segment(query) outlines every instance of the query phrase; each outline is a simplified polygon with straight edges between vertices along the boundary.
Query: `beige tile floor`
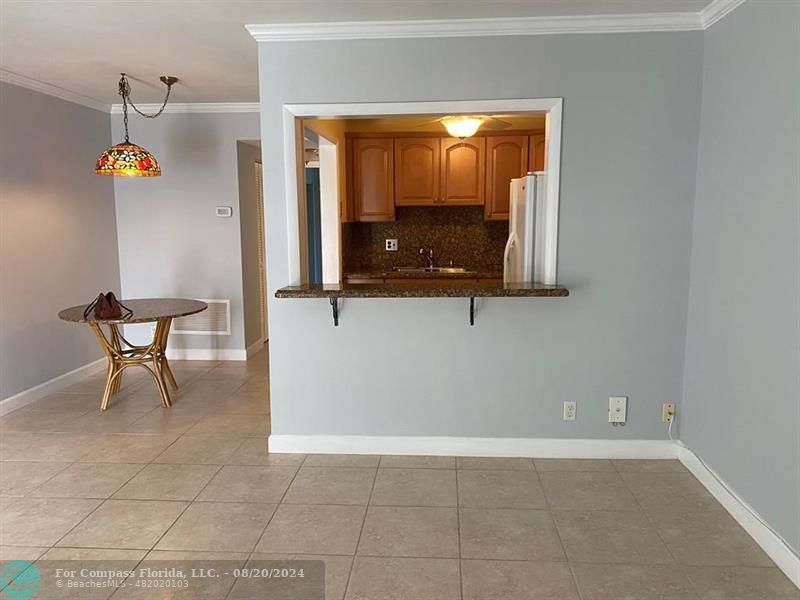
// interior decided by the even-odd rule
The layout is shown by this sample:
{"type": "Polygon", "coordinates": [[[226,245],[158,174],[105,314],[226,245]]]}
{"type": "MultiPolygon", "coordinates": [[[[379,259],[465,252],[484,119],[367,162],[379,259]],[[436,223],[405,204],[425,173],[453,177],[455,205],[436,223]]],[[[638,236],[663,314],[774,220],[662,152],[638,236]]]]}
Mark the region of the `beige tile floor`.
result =
{"type": "MultiPolygon", "coordinates": [[[[238,561],[297,558],[325,560],[327,600],[685,600],[798,600],[799,592],[705,489],[676,461],[562,460],[386,456],[311,456],[268,454],[269,410],[265,351],[247,363],[175,362],[174,371],[182,387],[171,410],[161,408],[151,381],[142,373],[130,373],[106,414],[97,411],[102,378],[98,375],[0,418],[0,559],[98,559],[138,561],[223,558],[238,561]]],[[[227,579],[208,589],[204,598],[247,598],[227,579]]]]}

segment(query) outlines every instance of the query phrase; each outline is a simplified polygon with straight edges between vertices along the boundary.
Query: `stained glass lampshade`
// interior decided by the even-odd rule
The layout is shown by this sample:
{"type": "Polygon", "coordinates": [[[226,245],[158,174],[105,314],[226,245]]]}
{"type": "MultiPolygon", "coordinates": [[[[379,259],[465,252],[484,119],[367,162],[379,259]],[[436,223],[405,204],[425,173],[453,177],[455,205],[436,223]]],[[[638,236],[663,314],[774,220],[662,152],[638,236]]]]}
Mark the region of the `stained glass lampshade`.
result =
{"type": "Polygon", "coordinates": [[[96,161],[95,174],[102,175],[140,177],[155,177],[161,175],[161,169],[155,157],[148,150],[127,141],[109,147],[96,161]]]}

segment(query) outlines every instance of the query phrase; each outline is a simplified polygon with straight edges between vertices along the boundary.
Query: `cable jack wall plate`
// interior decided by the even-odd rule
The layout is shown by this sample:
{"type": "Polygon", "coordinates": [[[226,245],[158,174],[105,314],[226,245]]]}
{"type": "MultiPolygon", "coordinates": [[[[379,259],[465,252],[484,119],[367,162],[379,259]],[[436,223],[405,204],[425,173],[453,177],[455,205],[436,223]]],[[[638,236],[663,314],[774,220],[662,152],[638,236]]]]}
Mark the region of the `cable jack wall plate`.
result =
{"type": "Polygon", "coordinates": [[[611,423],[625,423],[627,419],[627,404],[628,398],[626,397],[616,396],[618,397],[609,397],[608,414],[608,421],[611,423]]]}

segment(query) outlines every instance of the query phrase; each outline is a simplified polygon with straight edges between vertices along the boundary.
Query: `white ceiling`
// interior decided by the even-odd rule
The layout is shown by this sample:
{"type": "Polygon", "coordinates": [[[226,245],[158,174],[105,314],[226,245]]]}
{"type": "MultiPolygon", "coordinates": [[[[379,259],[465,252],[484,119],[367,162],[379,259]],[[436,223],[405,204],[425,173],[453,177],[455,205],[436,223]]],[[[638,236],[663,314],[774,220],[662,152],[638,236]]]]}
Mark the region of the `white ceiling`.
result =
{"type": "Polygon", "coordinates": [[[106,104],[118,103],[116,84],[121,71],[128,73],[132,81],[132,99],[139,103],[160,102],[165,88],[157,78],[167,73],[180,78],[171,98],[176,102],[254,102],[258,100],[257,45],[245,29],[244,24],[500,17],[520,17],[691,12],[700,12],[710,0],[234,0],[0,0],[0,69],[73,92],[106,104]]]}

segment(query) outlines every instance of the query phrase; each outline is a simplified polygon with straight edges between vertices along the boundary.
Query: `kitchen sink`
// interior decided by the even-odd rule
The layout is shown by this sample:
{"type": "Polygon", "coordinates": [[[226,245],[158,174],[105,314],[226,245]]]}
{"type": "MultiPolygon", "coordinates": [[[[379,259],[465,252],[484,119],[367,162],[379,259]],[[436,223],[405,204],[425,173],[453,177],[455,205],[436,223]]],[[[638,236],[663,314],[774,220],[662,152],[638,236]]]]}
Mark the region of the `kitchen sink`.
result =
{"type": "Polygon", "coordinates": [[[393,271],[400,272],[425,273],[438,273],[461,274],[467,274],[475,272],[466,268],[460,267],[395,267],[393,271]]]}

